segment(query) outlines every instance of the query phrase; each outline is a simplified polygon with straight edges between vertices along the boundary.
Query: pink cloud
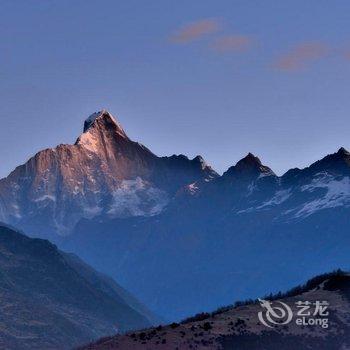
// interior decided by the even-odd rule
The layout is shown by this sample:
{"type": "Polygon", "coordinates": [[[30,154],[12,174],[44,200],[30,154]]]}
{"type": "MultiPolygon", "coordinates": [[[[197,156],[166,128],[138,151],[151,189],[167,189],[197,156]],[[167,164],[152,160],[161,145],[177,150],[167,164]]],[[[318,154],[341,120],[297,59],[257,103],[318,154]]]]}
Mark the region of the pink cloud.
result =
{"type": "Polygon", "coordinates": [[[228,35],[230,36],[226,36],[218,38],[213,42],[211,46],[215,51],[220,52],[237,51],[235,52],[242,51],[248,50],[252,43],[252,39],[250,37],[242,35],[228,35]]]}
{"type": "Polygon", "coordinates": [[[343,53],[343,57],[348,60],[350,60],[350,49],[346,49],[343,53]]]}
{"type": "Polygon", "coordinates": [[[324,43],[310,42],[305,42],[294,47],[290,51],[283,55],[275,62],[273,66],[278,69],[286,71],[296,71],[301,70],[305,68],[310,64],[315,61],[327,55],[329,51],[329,47],[324,43]]]}
{"type": "Polygon", "coordinates": [[[171,40],[176,43],[188,43],[194,41],[203,37],[210,34],[217,32],[221,29],[221,25],[218,19],[204,19],[189,23],[180,28],[176,31],[174,35],[172,35],[171,40]]]}

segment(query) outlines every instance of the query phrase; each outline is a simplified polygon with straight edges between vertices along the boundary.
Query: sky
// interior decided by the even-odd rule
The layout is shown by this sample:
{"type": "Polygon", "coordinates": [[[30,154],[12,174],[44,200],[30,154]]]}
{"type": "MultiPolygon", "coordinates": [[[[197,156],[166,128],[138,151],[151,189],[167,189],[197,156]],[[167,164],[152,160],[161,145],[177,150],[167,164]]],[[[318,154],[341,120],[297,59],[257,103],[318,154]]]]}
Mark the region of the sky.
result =
{"type": "Polygon", "coordinates": [[[94,112],[105,108],[115,115],[131,138],[144,144],[158,155],[184,154],[192,158],[200,153],[220,174],[251,151],[278,174],[282,174],[289,168],[304,167],[341,147],[350,148],[350,2],[346,0],[249,0],[189,0],[107,1],[0,0],[0,178],[40,150],[63,143],[73,143],[82,131],[84,119],[94,112]]]}

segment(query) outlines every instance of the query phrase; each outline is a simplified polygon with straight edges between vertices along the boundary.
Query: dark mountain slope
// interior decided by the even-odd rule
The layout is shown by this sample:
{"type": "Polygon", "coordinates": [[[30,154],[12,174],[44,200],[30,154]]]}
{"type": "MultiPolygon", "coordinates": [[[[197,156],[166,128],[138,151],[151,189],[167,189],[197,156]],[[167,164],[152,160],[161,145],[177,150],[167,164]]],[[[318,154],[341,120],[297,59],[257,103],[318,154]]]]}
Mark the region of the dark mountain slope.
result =
{"type": "Polygon", "coordinates": [[[115,332],[117,328],[123,331],[130,329],[141,328],[151,324],[146,310],[123,290],[119,295],[120,287],[100,274],[91,269],[77,258],[61,252],[53,245],[45,240],[29,238],[7,227],[0,226],[0,348],[7,349],[68,349],[82,342],[115,332]]]}
{"type": "MultiPolygon", "coordinates": [[[[259,302],[238,303],[235,307],[227,307],[210,314],[202,313],[179,324],[174,324],[164,327],[153,328],[141,331],[103,339],[93,344],[80,348],[84,350],[142,349],[176,349],[187,350],[191,349],[206,350],[237,350],[309,350],[313,349],[330,350],[348,349],[350,345],[350,275],[340,272],[319,276],[303,286],[296,288],[285,294],[281,294],[270,298],[273,307],[281,307],[280,300],[291,308],[292,314],[291,320],[284,325],[275,325],[271,328],[264,325],[258,317],[258,313],[266,311],[259,302]],[[316,311],[314,303],[326,301],[329,305],[322,313],[328,313],[328,317],[317,314],[316,318],[326,320],[328,324],[327,329],[320,324],[298,325],[296,319],[301,318],[298,314],[299,309],[296,303],[303,302],[310,302],[311,315],[316,311]]],[[[288,319],[286,318],[275,319],[282,323],[288,319]]],[[[307,316],[307,322],[314,316],[307,316]]]]}
{"type": "Polygon", "coordinates": [[[350,244],[350,181],[347,164],[348,154],[342,150],[305,169],[279,177],[252,155],[246,157],[221,177],[202,183],[197,182],[196,186],[180,193],[176,197],[161,214],[151,217],[105,220],[101,218],[83,221],[78,224],[73,235],[65,242],[67,250],[75,251],[92,265],[114,276],[129,290],[154,310],[168,319],[179,319],[204,309],[210,310],[233,299],[253,297],[282,288],[288,288],[299,281],[328,270],[350,266],[348,251],[350,244]],[[104,253],[96,255],[96,249],[104,253]],[[231,280],[224,276],[232,276],[231,280]]]}

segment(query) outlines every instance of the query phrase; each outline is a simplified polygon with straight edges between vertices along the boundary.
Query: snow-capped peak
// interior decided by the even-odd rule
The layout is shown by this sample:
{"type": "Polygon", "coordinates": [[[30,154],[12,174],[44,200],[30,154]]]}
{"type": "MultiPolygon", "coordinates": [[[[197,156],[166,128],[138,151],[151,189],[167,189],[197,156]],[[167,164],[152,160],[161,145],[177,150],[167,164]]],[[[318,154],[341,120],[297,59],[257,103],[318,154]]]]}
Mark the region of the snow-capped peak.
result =
{"type": "Polygon", "coordinates": [[[350,152],[343,147],[341,147],[338,151],[337,153],[341,155],[344,155],[349,156],[350,154],[350,152]]]}
{"type": "Polygon", "coordinates": [[[94,113],[87,118],[84,123],[84,132],[80,135],[75,144],[84,146],[88,150],[95,153],[102,149],[106,147],[106,140],[109,140],[110,144],[113,144],[114,140],[121,139],[129,141],[129,139],[122,127],[116,119],[106,110],[102,110],[94,113]]]}
{"type": "Polygon", "coordinates": [[[99,111],[92,114],[87,118],[86,119],[84,123],[84,132],[94,123],[96,119],[102,115],[107,112],[108,113],[106,110],[101,110],[103,111],[99,111]]]}
{"type": "Polygon", "coordinates": [[[100,124],[101,126],[101,124],[106,127],[114,127],[120,136],[127,137],[121,125],[111,113],[104,109],[103,110],[96,112],[92,114],[85,120],[84,125],[84,133],[86,132],[95,125],[100,124]]]}

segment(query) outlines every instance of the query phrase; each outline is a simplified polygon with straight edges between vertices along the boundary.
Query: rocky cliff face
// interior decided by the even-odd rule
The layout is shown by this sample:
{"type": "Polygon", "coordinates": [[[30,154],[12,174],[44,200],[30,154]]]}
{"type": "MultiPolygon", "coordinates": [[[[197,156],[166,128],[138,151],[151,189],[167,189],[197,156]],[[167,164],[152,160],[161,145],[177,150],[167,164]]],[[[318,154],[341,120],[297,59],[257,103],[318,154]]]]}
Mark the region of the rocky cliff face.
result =
{"type": "Polygon", "coordinates": [[[42,235],[46,232],[64,235],[69,234],[74,225],[82,218],[92,218],[99,215],[111,217],[145,216],[157,214],[163,210],[174,195],[181,187],[194,181],[213,178],[217,175],[200,157],[190,160],[185,156],[158,157],[141,144],[130,140],[120,125],[110,113],[104,110],[90,116],[84,123],[84,131],[73,145],[60,145],[56,148],[44,150],[38,153],[25,164],[18,167],[5,179],[0,180],[0,220],[37,232],[42,235]]]}

